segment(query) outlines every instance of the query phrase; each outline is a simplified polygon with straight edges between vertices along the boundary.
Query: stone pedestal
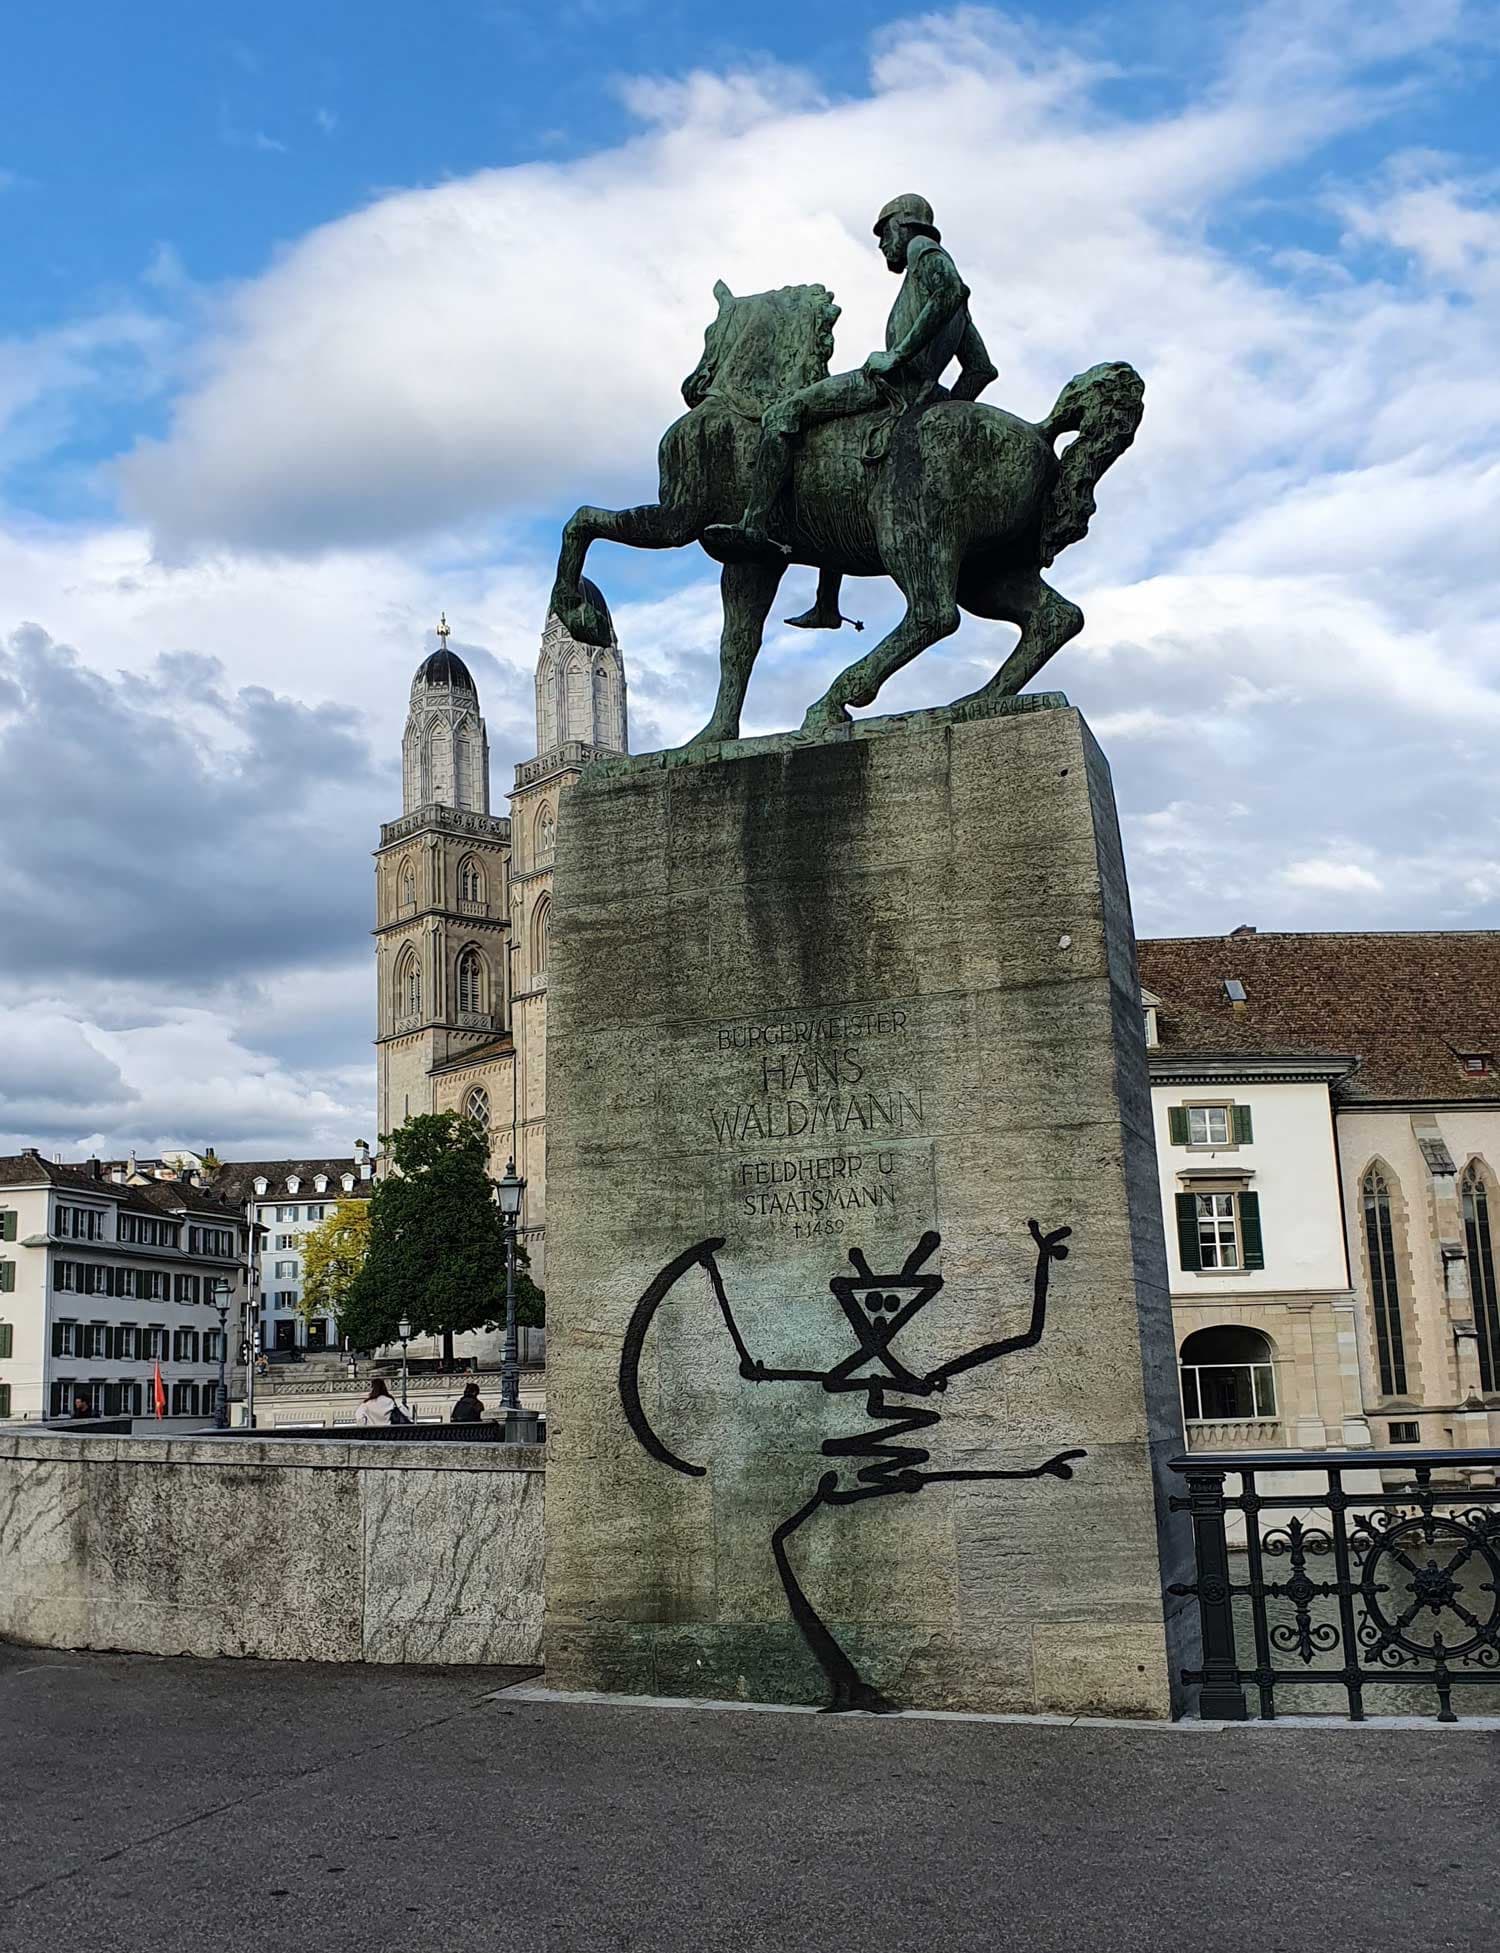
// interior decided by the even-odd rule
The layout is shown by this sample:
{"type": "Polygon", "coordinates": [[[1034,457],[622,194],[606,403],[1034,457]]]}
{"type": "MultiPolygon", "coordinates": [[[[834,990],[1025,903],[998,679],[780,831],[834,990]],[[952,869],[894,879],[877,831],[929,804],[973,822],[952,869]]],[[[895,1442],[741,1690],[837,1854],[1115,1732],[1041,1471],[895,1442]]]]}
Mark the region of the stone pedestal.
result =
{"type": "Polygon", "coordinates": [[[547,1679],[555,1687],[865,1705],[1166,1715],[1190,1647],[1182,1601],[1163,1606],[1163,1584],[1187,1576],[1188,1536],[1165,1506],[1164,1459],[1182,1440],[1131,918],[1108,768],[1079,714],[1061,705],[963,721],[944,715],[874,721],[814,741],[790,736],[592,766],[571,792],[560,831],[549,997],[547,1679]]]}

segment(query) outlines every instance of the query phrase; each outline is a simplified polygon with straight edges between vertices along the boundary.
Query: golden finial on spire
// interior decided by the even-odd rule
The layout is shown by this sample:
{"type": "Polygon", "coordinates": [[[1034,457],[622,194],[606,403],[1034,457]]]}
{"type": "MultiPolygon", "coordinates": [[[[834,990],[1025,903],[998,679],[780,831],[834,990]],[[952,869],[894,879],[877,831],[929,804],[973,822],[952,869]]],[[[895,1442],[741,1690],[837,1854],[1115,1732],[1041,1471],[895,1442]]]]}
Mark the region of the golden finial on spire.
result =
{"type": "Polygon", "coordinates": [[[440,615],[440,622],[436,629],[436,634],[442,642],[440,647],[445,650],[450,632],[450,628],[447,624],[445,610],[440,615]]]}

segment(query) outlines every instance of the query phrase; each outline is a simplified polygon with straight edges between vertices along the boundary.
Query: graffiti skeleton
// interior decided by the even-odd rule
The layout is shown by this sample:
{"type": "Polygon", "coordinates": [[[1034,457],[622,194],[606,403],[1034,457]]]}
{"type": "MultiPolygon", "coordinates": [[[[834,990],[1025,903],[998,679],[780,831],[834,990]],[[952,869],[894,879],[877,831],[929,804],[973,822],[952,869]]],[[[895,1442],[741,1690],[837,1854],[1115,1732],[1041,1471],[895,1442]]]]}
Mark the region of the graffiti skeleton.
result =
{"type": "Polygon", "coordinates": [[[662,1441],[644,1412],[638,1374],[646,1335],[657,1309],[676,1283],[695,1266],[704,1270],[739,1360],[740,1375],[753,1383],[814,1382],[830,1393],[864,1392],[870,1420],[889,1420],[849,1437],[824,1439],[821,1449],[829,1459],[868,1459],[846,1483],[835,1469],[822,1474],[811,1497],[774,1530],[771,1549],[792,1615],[831,1686],[830,1710],[889,1711],[897,1706],[865,1680],[808,1599],[787,1557],[788,1540],[818,1511],[959,1481],[1072,1477],[1071,1461],[1087,1455],[1082,1449],[1065,1450],[1035,1468],[927,1470],[931,1455],[921,1444],[901,1442],[938,1424],[941,1412],[916,1402],[889,1402],[890,1397],[918,1399],[944,1392],[951,1377],[1039,1343],[1045,1320],[1050,1265],[1067,1257],[1067,1226],[1045,1234],[1033,1219],[1027,1223],[1037,1249],[1030,1322],[1024,1332],[987,1342],[920,1375],[905,1367],[892,1347],[895,1337],[943,1287],[942,1276],[919,1271],[941,1244],[937,1232],[925,1233],[897,1275],[873,1275],[859,1248],[849,1253],[855,1275],[835,1277],[829,1284],[855,1334],[856,1349],[828,1370],[775,1369],[752,1358],[735,1319],[716,1258],[724,1239],[705,1239],[673,1259],[650,1284],[633,1311],[622,1348],[619,1383],[623,1412],[640,1444],[658,1463],[689,1476],[704,1476],[707,1468],[680,1458],[662,1441]],[[872,1362],[878,1374],[854,1375],[872,1362]]]}

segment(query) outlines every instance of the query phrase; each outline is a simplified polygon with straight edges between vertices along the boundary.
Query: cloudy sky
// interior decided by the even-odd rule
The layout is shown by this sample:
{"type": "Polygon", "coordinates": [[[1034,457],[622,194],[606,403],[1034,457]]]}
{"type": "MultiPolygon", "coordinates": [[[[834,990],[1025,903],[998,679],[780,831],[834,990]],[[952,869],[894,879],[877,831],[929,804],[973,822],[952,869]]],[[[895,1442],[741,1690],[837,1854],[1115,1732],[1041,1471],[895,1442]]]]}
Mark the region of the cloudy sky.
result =
{"type": "MultiPolygon", "coordinates": [[[[346,1148],[372,1131],[371,844],[401,803],[396,759],[408,683],[443,606],[481,687],[499,794],[534,742],[529,686],[559,523],[577,502],[651,499],[655,448],[713,311],[712,288],[824,281],[842,303],[837,363],[854,366],[879,342],[893,289],[868,234],[878,204],[909,187],[933,200],[1001,375],[989,398],[1038,418],[1073,371],[1126,357],[1148,382],[1142,434],[1103,484],[1096,533],[1057,567],[1089,621],[1046,676],[1086,712],[1113,759],[1142,934],[1500,924],[1500,626],[1500,152],[1492,117],[1500,11],[1450,0],[1368,0],[898,12],[852,0],[761,0],[715,32],[686,0],[333,0],[325,6],[82,1],[7,22],[10,93],[0,130],[0,1032],[0,1149],[215,1143],[227,1154],[346,1148]]],[[[690,735],[711,703],[718,595],[707,559],[594,552],[626,654],[638,751],[690,735]]],[[[769,637],[746,730],[794,725],[852,643],[782,631],[769,637]]],[[[890,686],[881,707],[944,702],[994,671],[1014,633],[974,621],[890,686]]],[[[886,588],[850,588],[872,626],[892,617],[886,588]]],[[[806,601],[796,572],[778,614],[806,601]]]]}

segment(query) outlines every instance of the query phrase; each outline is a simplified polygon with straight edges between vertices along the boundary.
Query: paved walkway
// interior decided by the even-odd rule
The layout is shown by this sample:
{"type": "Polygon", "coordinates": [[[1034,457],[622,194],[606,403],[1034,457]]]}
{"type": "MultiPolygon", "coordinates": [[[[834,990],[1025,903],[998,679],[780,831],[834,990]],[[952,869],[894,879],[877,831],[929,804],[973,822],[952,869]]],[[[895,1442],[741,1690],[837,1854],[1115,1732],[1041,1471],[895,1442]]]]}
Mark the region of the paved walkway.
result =
{"type": "Polygon", "coordinates": [[[125,1949],[485,1949],[487,1953],[1004,1953],[1159,1953],[1377,1953],[1381,1949],[1494,1949],[1500,1929],[1500,1733],[1475,1729],[1291,1728],[1161,1729],[623,1707],[492,1694],[523,1678],[503,1671],[421,1671],[62,1655],[0,1646],[0,1949],[125,1949]]]}

